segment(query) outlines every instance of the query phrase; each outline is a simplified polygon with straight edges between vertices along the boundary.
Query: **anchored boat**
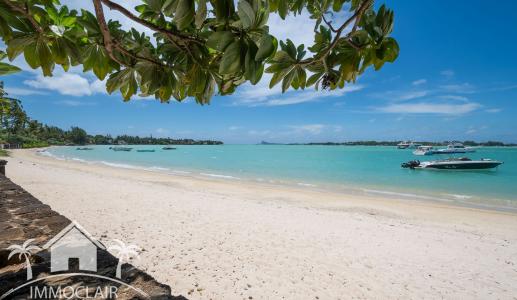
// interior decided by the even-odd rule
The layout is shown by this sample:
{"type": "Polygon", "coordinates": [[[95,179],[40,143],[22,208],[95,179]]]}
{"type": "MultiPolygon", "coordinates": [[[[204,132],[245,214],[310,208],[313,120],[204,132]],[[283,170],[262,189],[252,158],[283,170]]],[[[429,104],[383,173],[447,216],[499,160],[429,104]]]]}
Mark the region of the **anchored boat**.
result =
{"type": "Polygon", "coordinates": [[[419,160],[415,160],[400,164],[402,168],[419,169],[437,169],[460,170],[489,169],[494,168],[504,163],[503,162],[491,159],[487,159],[473,160],[469,158],[464,157],[462,158],[451,158],[442,160],[428,161],[420,162],[419,160]]]}
{"type": "Polygon", "coordinates": [[[416,148],[422,146],[421,144],[412,142],[410,141],[404,141],[398,144],[397,143],[397,148],[400,149],[411,149],[416,148]]]}
{"type": "Polygon", "coordinates": [[[171,146],[166,146],[161,149],[165,150],[176,150],[176,148],[171,146]]]}
{"type": "Polygon", "coordinates": [[[155,152],[155,150],[153,149],[140,149],[135,151],[139,152],[155,152]]]}
{"type": "Polygon", "coordinates": [[[434,154],[435,151],[433,147],[431,146],[420,146],[412,153],[415,155],[430,155],[434,154]]]}
{"type": "Polygon", "coordinates": [[[447,154],[464,153],[468,153],[475,152],[477,148],[471,147],[466,147],[462,144],[460,143],[452,143],[447,146],[447,148],[441,149],[434,151],[435,154],[447,154]]]}
{"type": "Polygon", "coordinates": [[[117,147],[110,147],[110,149],[112,149],[114,151],[130,151],[133,149],[129,147],[121,147],[115,146],[117,147]]]}

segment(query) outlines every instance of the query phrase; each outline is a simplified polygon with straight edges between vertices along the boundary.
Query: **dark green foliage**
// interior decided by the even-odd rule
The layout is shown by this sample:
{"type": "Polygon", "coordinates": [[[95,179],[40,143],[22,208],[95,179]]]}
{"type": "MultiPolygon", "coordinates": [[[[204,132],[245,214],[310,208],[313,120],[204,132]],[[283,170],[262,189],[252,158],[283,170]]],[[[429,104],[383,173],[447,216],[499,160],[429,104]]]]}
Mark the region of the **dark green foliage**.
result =
{"type": "MultiPolygon", "coordinates": [[[[162,102],[168,102],[172,98],[181,101],[187,97],[194,97],[199,104],[206,104],[217,90],[220,95],[232,94],[238,86],[248,81],[252,84],[259,82],[265,71],[273,74],[270,86],[281,83],[283,92],[289,89],[303,89],[310,86],[332,89],[341,88],[352,82],[370,66],[377,70],[386,62],[393,62],[399,54],[398,44],[390,35],[393,29],[394,13],[383,5],[376,12],[373,8],[373,0],[240,0],[236,3],[232,0],[145,0],[133,10],[127,10],[111,0],[92,0],[96,8],[95,14],[84,10],[78,12],[60,4],[58,0],[0,0],[0,36],[7,46],[7,56],[11,60],[22,54],[31,68],[40,68],[45,76],[51,76],[57,64],[67,71],[70,66],[82,65],[84,71],[91,71],[101,80],[108,78],[106,87],[109,94],[118,90],[126,101],[136,94],[144,96],[153,95],[162,102]],[[269,14],[276,13],[283,19],[290,14],[298,15],[306,9],[315,23],[313,45],[295,45],[289,40],[279,42],[270,34],[267,24],[269,14]],[[154,31],[154,35],[150,37],[133,29],[126,31],[117,20],[105,20],[103,11],[107,8],[117,10],[127,17],[154,31]],[[350,17],[341,24],[335,24],[328,20],[334,12],[348,10],[350,17]]],[[[15,72],[16,68],[0,62],[0,75],[15,72]]]]}

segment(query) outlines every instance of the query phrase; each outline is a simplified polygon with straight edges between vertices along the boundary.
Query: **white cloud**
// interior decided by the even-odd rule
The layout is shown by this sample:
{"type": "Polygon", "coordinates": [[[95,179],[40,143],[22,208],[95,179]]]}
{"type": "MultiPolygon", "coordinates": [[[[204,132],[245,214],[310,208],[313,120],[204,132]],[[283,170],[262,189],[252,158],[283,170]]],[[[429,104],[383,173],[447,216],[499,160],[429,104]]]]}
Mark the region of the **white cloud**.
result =
{"type": "Polygon", "coordinates": [[[43,95],[48,94],[45,92],[33,89],[24,88],[8,87],[6,89],[7,94],[11,96],[17,96],[36,95],[43,95]]]}
{"type": "Polygon", "coordinates": [[[492,113],[498,113],[502,111],[502,109],[498,108],[494,108],[490,109],[486,109],[485,112],[492,113]]]}
{"type": "Polygon", "coordinates": [[[294,132],[301,133],[306,133],[316,135],[321,133],[322,131],[326,126],[327,125],[319,124],[308,124],[304,125],[293,125],[289,126],[294,132]]]}
{"type": "Polygon", "coordinates": [[[157,128],[156,131],[156,133],[161,134],[167,134],[171,131],[170,130],[163,128],[157,128]]]}
{"type": "Polygon", "coordinates": [[[406,92],[401,94],[396,98],[399,100],[409,100],[423,97],[427,95],[428,95],[428,91],[422,90],[424,91],[416,91],[406,92]]]}
{"type": "Polygon", "coordinates": [[[317,124],[305,124],[301,125],[292,125],[288,126],[288,128],[292,129],[283,133],[288,136],[297,135],[308,135],[306,134],[314,135],[318,135],[325,131],[341,132],[343,130],[342,126],[337,125],[317,124]]]}
{"type": "Polygon", "coordinates": [[[73,107],[84,106],[92,106],[97,104],[98,103],[90,102],[81,101],[73,100],[62,100],[60,101],[56,101],[54,102],[55,104],[69,106],[73,107]]]}
{"type": "Polygon", "coordinates": [[[477,130],[475,129],[470,129],[465,132],[465,133],[469,135],[476,133],[477,133],[477,130]]]}
{"type": "Polygon", "coordinates": [[[243,128],[240,126],[231,126],[227,128],[229,129],[227,130],[233,131],[238,130],[243,128]]]}
{"type": "Polygon", "coordinates": [[[440,72],[441,75],[445,77],[449,78],[455,75],[455,72],[453,70],[449,69],[448,70],[444,70],[440,72]]]}
{"type": "Polygon", "coordinates": [[[375,111],[386,113],[394,113],[417,114],[432,114],[455,115],[460,115],[472,112],[480,108],[482,106],[478,103],[453,104],[441,103],[443,104],[437,103],[419,102],[421,103],[405,103],[401,104],[397,103],[393,104],[389,104],[385,106],[374,108],[375,111]]]}
{"type": "Polygon", "coordinates": [[[464,96],[452,95],[441,95],[443,96],[439,96],[439,98],[447,100],[453,100],[467,102],[468,100],[468,98],[464,96]]]}
{"type": "Polygon", "coordinates": [[[40,74],[33,80],[25,80],[24,83],[29,86],[39,89],[43,89],[56,91],[63,95],[78,96],[88,96],[99,92],[100,81],[97,80],[90,83],[86,78],[78,74],[72,73],[65,73],[61,74],[57,74],[52,77],[45,77],[40,74]]]}
{"type": "Polygon", "coordinates": [[[473,93],[476,91],[475,86],[472,85],[468,83],[465,83],[461,84],[456,84],[444,85],[440,86],[441,89],[446,91],[449,92],[464,94],[468,94],[473,93]]]}
{"type": "Polygon", "coordinates": [[[342,96],[347,93],[362,90],[365,86],[357,84],[345,86],[343,89],[338,89],[331,91],[322,90],[318,91],[314,90],[312,87],[305,90],[290,90],[283,94],[281,93],[281,89],[276,87],[272,89],[268,88],[269,81],[267,78],[263,78],[264,83],[260,83],[253,87],[244,87],[244,90],[237,95],[238,99],[232,104],[237,105],[244,105],[252,107],[257,106],[278,106],[298,104],[302,103],[319,101],[325,98],[342,96]]]}
{"type": "Polygon", "coordinates": [[[425,79],[418,79],[420,80],[416,80],[412,82],[412,85],[416,86],[421,85],[427,83],[427,80],[425,79]]]}

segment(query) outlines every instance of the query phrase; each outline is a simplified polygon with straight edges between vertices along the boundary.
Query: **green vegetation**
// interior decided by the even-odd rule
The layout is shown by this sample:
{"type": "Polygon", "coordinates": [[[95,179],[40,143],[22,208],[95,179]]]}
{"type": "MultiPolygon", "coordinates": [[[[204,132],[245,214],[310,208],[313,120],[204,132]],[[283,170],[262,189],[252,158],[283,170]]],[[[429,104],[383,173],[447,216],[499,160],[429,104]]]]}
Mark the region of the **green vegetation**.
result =
{"type": "MultiPolygon", "coordinates": [[[[162,102],[167,102],[172,98],[181,101],[187,97],[194,97],[199,104],[208,104],[215,91],[222,95],[232,94],[244,82],[255,84],[261,80],[264,72],[273,73],[270,88],[281,82],[283,92],[290,88],[301,89],[312,86],[325,89],[343,88],[347,84],[352,83],[369,67],[379,70],[385,62],[393,62],[398,57],[399,47],[396,41],[390,37],[393,27],[394,13],[383,5],[375,12],[373,0],[241,0],[235,5],[235,0],[145,0],[131,11],[110,0],[92,0],[96,12],[71,10],[57,0],[0,0],[0,36],[7,47],[7,56],[11,60],[22,54],[30,67],[42,70],[44,76],[51,76],[57,64],[67,71],[72,66],[82,65],[84,72],[92,71],[101,81],[107,78],[106,87],[109,94],[119,90],[126,101],[138,93],[143,96],[153,95],[162,102]],[[267,22],[269,15],[276,12],[283,20],[289,14],[297,15],[306,10],[315,22],[313,45],[295,45],[290,39],[279,41],[269,33],[267,22]],[[118,20],[106,20],[104,14],[105,7],[119,12],[125,17],[153,31],[152,38],[134,29],[126,31],[118,20]],[[340,23],[335,20],[333,12],[348,11],[347,19],[340,23]]],[[[2,62],[0,69],[5,69],[4,74],[17,71],[2,62]]]]}
{"type": "Polygon", "coordinates": [[[8,151],[4,149],[0,149],[0,157],[4,157],[9,156],[9,152],[8,151]]]}

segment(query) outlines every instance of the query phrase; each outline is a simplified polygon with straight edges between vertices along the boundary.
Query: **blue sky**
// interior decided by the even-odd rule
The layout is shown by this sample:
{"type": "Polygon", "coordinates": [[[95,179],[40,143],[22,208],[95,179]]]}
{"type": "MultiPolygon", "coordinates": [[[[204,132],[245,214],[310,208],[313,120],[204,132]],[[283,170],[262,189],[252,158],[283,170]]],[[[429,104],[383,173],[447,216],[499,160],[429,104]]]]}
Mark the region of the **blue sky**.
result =
{"type": "MultiPolygon", "coordinates": [[[[148,99],[136,99],[124,104],[119,94],[107,95],[102,84],[90,74],[82,74],[79,69],[66,73],[58,71],[53,78],[43,78],[38,71],[29,70],[22,58],[15,61],[27,71],[14,75],[2,77],[10,94],[21,99],[26,110],[32,118],[64,128],[77,125],[94,134],[101,133],[163,136],[222,140],[227,143],[256,143],[264,140],[274,142],[312,142],[374,139],[379,140],[413,139],[418,140],[499,140],[517,143],[517,62],[514,57],[517,47],[517,2],[507,0],[490,6],[487,1],[393,1],[388,5],[395,10],[395,26],[393,36],[398,40],[401,50],[398,60],[392,64],[386,64],[379,72],[368,71],[353,85],[347,86],[344,90],[329,92],[317,92],[311,89],[283,94],[277,89],[269,90],[267,77],[256,86],[244,85],[232,96],[214,97],[210,106],[199,106],[193,102],[164,104],[148,99]]],[[[270,17],[271,32],[282,38],[290,36],[297,43],[311,43],[313,22],[305,15],[282,22],[278,17],[270,17]]],[[[68,1],[74,7],[82,5],[78,0],[68,1]]],[[[128,6],[132,6],[138,1],[132,0],[128,6]]]]}

